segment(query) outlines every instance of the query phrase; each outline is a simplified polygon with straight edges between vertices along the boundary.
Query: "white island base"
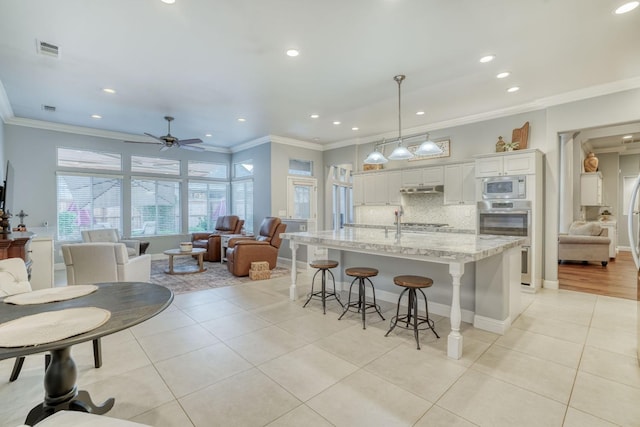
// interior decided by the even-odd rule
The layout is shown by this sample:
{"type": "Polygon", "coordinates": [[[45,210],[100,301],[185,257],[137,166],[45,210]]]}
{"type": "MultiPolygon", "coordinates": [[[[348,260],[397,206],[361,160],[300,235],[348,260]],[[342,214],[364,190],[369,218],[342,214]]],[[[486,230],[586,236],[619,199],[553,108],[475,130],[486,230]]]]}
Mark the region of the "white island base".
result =
{"type": "MultiPolygon", "coordinates": [[[[475,267],[475,291],[473,323],[476,327],[498,333],[504,333],[520,311],[519,295],[520,291],[520,246],[525,240],[517,237],[491,236],[479,236],[467,234],[445,233],[404,233],[399,240],[389,236],[380,230],[346,229],[338,231],[324,231],[313,233],[282,233],[281,238],[289,240],[292,254],[290,297],[293,301],[298,298],[297,285],[296,254],[299,245],[311,245],[341,251],[341,253],[355,253],[425,262],[426,271],[430,271],[429,265],[438,264],[447,264],[451,283],[450,317],[451,329],[447,339],[447,356],[454,359],[461,359],[463,352],[463,337],[459,330],[462,320],[461,293],[461,280],[465,272],[465,265],[469,264],[475,267]]],[[[386,271],[392,275],[409,273],[399,271],[386,271]]],[[[373,260],[370,266],[379,265],[373,260]]]]}

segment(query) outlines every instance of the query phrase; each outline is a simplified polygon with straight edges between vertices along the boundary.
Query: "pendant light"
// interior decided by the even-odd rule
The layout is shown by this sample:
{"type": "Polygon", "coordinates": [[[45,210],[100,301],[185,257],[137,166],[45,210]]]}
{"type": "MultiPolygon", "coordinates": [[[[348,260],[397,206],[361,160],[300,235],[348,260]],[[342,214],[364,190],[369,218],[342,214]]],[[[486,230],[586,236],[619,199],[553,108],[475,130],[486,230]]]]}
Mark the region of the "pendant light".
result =
{"type": "Polygon", "coordinates": [[[426,136],[426,141],[422,143],[416,151],[415,154],[421,156],[431,155],[438,154],[442,154],[443,150],[434,142],[430,140],[428,132],[426,136]]]}
{"type": "Polygon", "coordinates": [[[380,152],[375,149],[374,150],[374,151],[370,153],[366,159],[364,160],[364,164],[384,164],[388,162],[388,159],[384,157],[384,155],[380,152]]]}
{"type": "Polygon", "coordinates": [[[398,145],[389,156],[389,159],[394,160],[405,160],[413,158],[414,156],[407,148],[402,145],[401,124],[401,82],[405,79],[405,75],[396,75],[394,78],[398,85],[398,118],[399,124],[398,141],[398,145]]]}

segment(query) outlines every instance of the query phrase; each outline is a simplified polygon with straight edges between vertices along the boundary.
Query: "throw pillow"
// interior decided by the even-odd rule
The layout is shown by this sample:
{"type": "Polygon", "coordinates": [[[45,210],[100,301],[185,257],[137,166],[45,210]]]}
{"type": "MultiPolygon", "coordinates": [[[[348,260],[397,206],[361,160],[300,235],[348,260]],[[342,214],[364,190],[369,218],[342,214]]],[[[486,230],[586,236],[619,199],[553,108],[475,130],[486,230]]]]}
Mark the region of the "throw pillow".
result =
{"type": "Polygon", "coordinates": [[[598,223],[592,222],[574,221],[571,225],[569,229],[569,234],[572,235],[598,236],[601,232],[601,227],[598,223]]]}

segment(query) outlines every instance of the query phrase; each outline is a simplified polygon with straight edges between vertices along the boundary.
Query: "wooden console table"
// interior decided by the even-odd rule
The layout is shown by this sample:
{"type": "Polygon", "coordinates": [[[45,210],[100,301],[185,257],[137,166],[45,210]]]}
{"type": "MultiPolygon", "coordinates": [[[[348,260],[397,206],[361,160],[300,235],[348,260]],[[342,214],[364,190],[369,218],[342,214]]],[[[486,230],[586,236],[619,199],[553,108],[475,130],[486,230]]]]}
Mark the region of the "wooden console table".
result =
{"type": "Polygon", "coordinates": [[[31,266],[32,262],[31,257],[30,243],[34,233],[28,232],[12,232],[14,233],[0,234],[0,259],[15,258],[22,258],[25,262],[30,277],[31,274],[31,266]]]}

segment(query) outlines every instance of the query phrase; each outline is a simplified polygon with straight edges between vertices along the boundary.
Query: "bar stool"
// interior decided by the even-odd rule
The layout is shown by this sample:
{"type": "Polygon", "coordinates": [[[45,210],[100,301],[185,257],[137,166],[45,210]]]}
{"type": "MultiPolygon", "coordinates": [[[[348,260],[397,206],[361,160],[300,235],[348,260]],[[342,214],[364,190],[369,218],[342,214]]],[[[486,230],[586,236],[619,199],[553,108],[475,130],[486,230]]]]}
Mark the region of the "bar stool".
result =
{"type": "Polygon", "coordinates": [[[385,319],[382,315],[379,307],[376,302],[375,293],[375,289],[370,279],[378,274],[378,270],[374,268],[362,267],[353,267],[345,270],[345,274],[351,277],[354,277],[349,289],[349,299],[342,314],[339,318],[339,320],[349,311],[355,311],[349,308],[357,308],[357,312],[361,313],[362,319],[363,329],[366,329],[366,311],[373,308],[384,321],[385,319]],[[373,302],[366,302],[365,285],[367,280],[371,286],[373,294],[373,302]],[[351,293],[353,285],[358,280],[358,300],[351,303],[351,293]]]}
{"type": "Polygon", "coordinates": [[[326,299],[333,296],[343,308],[344,306],[340,300],[338,295],[336,292],[335,279],[330,269],[338,266],[339,265],[338,261],[330,260],[316,260],[309,263],[310,267],[317,269],[317,270],[312,279],[312,288],[308,298],[302,308],[306,307],[312,298],[316,297],[322,299],[323,314],[326,314],[326,299]],[[333,292],[326,293],[326,272],[330,273],[333,283],[333,292]],[[321,291],[313,292],[316,275],[321,272],[321,291]]]}
{"type": "Polygon", "coordinates": [[[396,326],[399,321],[407,324],[399,326],[407,329],[413,329],[418,351],[420,348],[418,330],[427,330],[427,326],[433,332],[438,339],[440,338],[434,328],[434,322],[429,317],[427,297],[422,289],[431,287],[433,283],[432,279],[426,277],[410,275],[403,275],[394,277],[394,284],[404,288],[399,297],[396,315],[391,320],[391,326],[389,330],[385,335],[386,337],[396,326]],[[424,299],[425,304],[426,316],[418,316],[418,302],[416,289],[420,291],[424,299]],[[400,316],[399,311],[402,298],[407,291],[409,292],[408,297],[408,307],[406,315],[400,316]]]}

